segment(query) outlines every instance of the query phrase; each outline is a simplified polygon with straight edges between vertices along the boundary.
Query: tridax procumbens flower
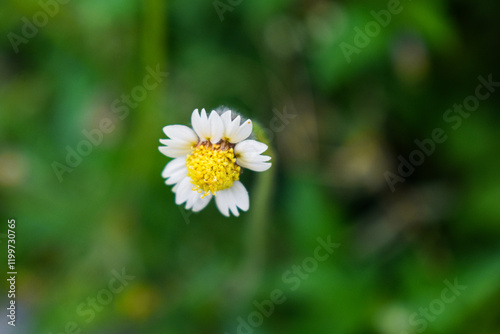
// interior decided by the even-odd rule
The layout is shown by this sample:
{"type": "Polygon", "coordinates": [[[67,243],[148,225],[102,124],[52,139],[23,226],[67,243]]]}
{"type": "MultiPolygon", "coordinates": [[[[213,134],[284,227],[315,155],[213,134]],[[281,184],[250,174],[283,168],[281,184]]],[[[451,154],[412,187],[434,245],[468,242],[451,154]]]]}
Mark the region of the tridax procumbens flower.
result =
{"type": "Polygon", "coordinates": [[[174,185],[173,190],[176,204],[180,205],[185,202],[185,208],[197,212],[204,209],[214,195],[219,212],[226,216],[232,215],[239,216],[238,208],[244,211],[249,210],[249,196],[246,189],[239,179],[243,167],[258,172],[265,171],[271,167],[270,157],[261,155],[269,146],[256,140],[246,139],[252,134],[252,123],[250,119],[242,122],[242,118],[229,110],[222,110],[221,115],[216,111],[212,111],[208,118],[206,111],[202,108],[201,115],[197,109],[192,112],[191,118],[192,128],[182,125],[170,125],[163,128],[164,133],[171,139],[159,139],[163,146],[158,147],[161,153],[174,159],[165,166],[162,175],[167,185],[174,185]]]}

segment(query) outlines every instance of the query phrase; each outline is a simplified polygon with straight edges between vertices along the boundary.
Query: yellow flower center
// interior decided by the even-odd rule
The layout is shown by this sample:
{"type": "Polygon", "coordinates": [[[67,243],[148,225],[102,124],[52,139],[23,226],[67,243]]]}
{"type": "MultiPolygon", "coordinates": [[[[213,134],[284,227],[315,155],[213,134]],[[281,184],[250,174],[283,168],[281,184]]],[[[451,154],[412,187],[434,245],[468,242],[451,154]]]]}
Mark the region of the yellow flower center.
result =
{"type": "Polygon", "coordinates": [[[232,145],[228,145],[224,141],[222,144],[212,144],[208,142],[204,142],[195,147],[192,153],[186,157],[186,165],[191,182],[194,186],[192,190],[200,193],[204,192],[203,197],[211,193],[214,194],[218,191],[230,188],[235,181],[239,180],[241,168],[236,163],[236,159],[232,145]]]}

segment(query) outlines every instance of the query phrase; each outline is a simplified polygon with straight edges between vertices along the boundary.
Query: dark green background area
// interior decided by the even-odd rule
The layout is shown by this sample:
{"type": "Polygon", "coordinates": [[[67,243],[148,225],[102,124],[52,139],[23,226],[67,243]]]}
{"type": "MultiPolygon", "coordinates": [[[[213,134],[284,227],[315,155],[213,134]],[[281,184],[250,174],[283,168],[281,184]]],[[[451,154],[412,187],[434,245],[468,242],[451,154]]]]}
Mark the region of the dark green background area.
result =
{"type": "Polygon", "coordinates": [[[0,333],[239,333],[285,333],[395,334],[414,333],[492,334],[500,332],[500,138],[499,125],[500,86],[466,116],[446,112],[475,94],[481,76],[500,83],[499,48],[500,4],[493,1],[403,0],[384,28],[374,21],[374,13],[387,13],[388,1],[302,1],[268,0],[218,1],[229,9],[220,14],[211,1],[112,0],[26,1],[3,0],[0,5],[0,263],[0,333]],[[262,126],[274,151],[272,170],[261,174],[245,170],[241,178],[251,195],[250,210],[239,217],[224,218],[213,203],[196,215],[175,205],[171,187],[165,185],[160,173],[169,159],[157,152],[163,125],[188,124],[194,108],[214,109],[221,104],[233,108],[262,126]],[[7,326],[7,219],[16,219],[17,328],[7,326]],[[425,141],[432,151],[392,192],[386,178],[389,172],[396,176],[400,160],[416,156],[417,141],[425,141]],[[121,98],[139,92],[149,69],[169,73],[132,108],[121,98]],[[99,142],[58,177],[53,167],[67,165],[68,151],[85,149],[86,132],[94,133],[99,142]],[[313,260],[320,238],[340,245],[322,261],[313,260]],[[446,135],[444,142],[430,144],[434,129],[442,129],[446,135]],[[100,123],[108,119],[113,130],[100,132],[100,123]],[[343,47],[347,45],[357,50],[346,57],[343,47]],[[453,292],[448,286],[455,283],[466,288],[453,292]],[[34,22],[43,23],[32,32],[27,25],[34,22]],[[370,35],[361,36],[359,32],[371,27],[370,35]],[[123,269],[129,277],[118,282],[123,269]],[[279,302],[268,301],[281,292],[279,302]]]}

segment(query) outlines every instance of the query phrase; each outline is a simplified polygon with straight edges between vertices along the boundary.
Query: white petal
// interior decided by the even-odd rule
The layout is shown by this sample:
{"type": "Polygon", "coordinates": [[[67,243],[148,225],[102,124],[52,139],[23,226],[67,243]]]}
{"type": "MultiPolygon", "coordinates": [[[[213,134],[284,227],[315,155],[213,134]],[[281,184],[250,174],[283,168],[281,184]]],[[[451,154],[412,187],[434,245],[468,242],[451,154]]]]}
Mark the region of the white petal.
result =
{"type": "Polygon", "coordinates": [[[190,193],[188,199],[187,198],[185,209],[189,210],[192,207],[195,202],[200,196],[201,199],[202,194],[200,194],[196,192],[192,191],[194,192],[190,193]]]}
{"type": "Polygon", "coordinates": [[[230,137],[234,136],[238,130],[239,127],[241,122],[241,118],[239,115],[235,117],[235,118],[231,123],[231,125],[229,129],[228,134],[230,137]]]}
{"type": "Polygon", "coordinates": [[[237,208],[236,201],[235,197],[233,193],[233,187],[226,189],[226,195],[225,193],[226,198],[226,202],[228,205],[229,210],[234,216],[238,217],[239,215],[238,209],[237,208]]]}
{"type": "Polygon", "coordinates": [[[231,120],[231,116],[230,111],[228,111],[222,116],[226,116],[223,118],[225,130],[224,131],[224,139],[228,140],[233,137],[236,133],[240,124],[240,120],[241,118],[242,117],[238,116],[233,120],[231,120]]]}
{"type": "Polygon", "coordinates": [[[250,162],[246,160],[238,159],[237,157],[236,163],[242,167],[258,172],[262,172],[267,170],[273,165],[269,162],[250,162]]]}
{"type": "Polygon", "coordinates": [[[185,150],[189,149],[190,150],[197,144],[195,143],[191,143],[183,141],[170,139],[159,139],[160,143],[164,145],[174,149],[185,150]]]}
{"type": "Polygon", "coordinates": [[[228,128],[231,123],[231,112],[232,111],[228,110],[222,114],[221,117],[222,120],[224,125],[224,135],[225,135],[228,128]]]}
{"type": "Polygon", "coordinates": [[[220,212],[224,215],[229,217],[229,210],[235,216],[239,216],[238,207],[243,211],[247,211],[249,208],[249,197],[248,193],[246,189],[240,181],[235,181],[232,187],[221,191],[217,192],[215,197],[217,206],[220,212]]]}
{"type": "Polygon", "coordinates": [[[234,120],[231,120],[231,111],[226,111],[221,117],[223,121],[225,130],[224,128],[223,138],[234,144],[235,144],[247,138],[251,134],[252,130],[252,123],[250,119],[246,121],[240,125],[241,117],[237,116],[234,120]]]}
{"type": "Polygon", "coordinates": [[[166,179],[165,184],[170,185],[175,184],[182,180],[187,174],[187,169],[185,163],[185,157],[180,157],[182,158],[177,158],[173,160],[167,164],[162,172],[162,177],[166,179]]]}
{"type": "Polygon", "coordinates": [[[168,157],[175,158],[182,157],[188,155],[192,150],[191,148],[181,149],[164,146],[161,146],[158,148],[160,152],[168,157]]]}
{"type": "Polygon", "coordinates": [[[189,197],[193,195],[192,193],[193,193],[191,181],[189,177],[185,177],[179,184],[178,182],[178,187],[176,193],[175,202],[178,206],[179,205],[187,201],[189,197]]]}
{"type": "Polygon", "coordinates": [[[209,123],[205,109],[202,109],[201,115],[198,113],[198,109],[195,109],[192,114],[191,118],[192,126],[194,130],[198,136],[202,141],[206,141],[208,136],[210,132],[210,123],[209,123]]]}
{"type": "Polygon", "coordinates": [[[168,185],[173,185],[183,180],[187,175],[187,168],[184,167],[184,168],[178,170],[172,173],[169,178],[166,179],[165,182],[168,185]]]}
{"type": "Polygon", "coordinates": [[[163,178],[167,178],[171,176],[173,172],[183,167],[185,167],[185,159],[183,158],[177,158],[172,160],[167,164],[162,172],[162,176],[163,178]]]}
{"type": "Polygon", "coordinates": [[[178,189],[181,182],[177,183],[172,187],[172,192],[176,193],[178,189]]]}
{"type": "Polygon", "coordinates": [[[224,190],[218,191],[215,196],[216,204],[217,207],[221,213],[225,216],[229,217],[229,199],[230,195],[227,188],[224,190]]]}
{"type": "Polygon", "coordinates": [[[224,130],[224,125],[222,120],[218,113],[216,111],[212,111],[209,118],[210,128],[210,132],[209,130],[208,137],[209,137],[211,142],[215,144],[216,143],[220,140],[223,134],[224,130]]]}
{"type": "Polygon", "coordinates": [[[262,153],[268,149],[268,146],[265,144],[255,140],[247,140],[240,142],[235,146],[234,150],[235,154],[244,155],[250,153],[254,153],[258,154],[262,153]]]}
{"type": "Polygon", "coordinates": [[[212,193],[202,198],[203,194],[195,192],[194,191],[195,194],[191,196],[188,200],[185,208],[190,211],[190,209],[194,212],[198,212],[200,211],[207,206],[212,197],[212,193]]]}
{"type": "Polygon", "coordinates": [[[171,125],[163,128],[163,130],[170,139],[160,139],[160,141],[164,146],[159,148],[160,152],[169,157],[173,157],[174,158],[183,156],[189,154],[192,150],[193,146],[198,142],[198,138],[194,131],[187,126],[177,125],[171,125]]]}
{"type": "Polygon", "coordinates": [[[245,139],[249,137],[252,132],[252,124],[251,120],[247,120],[237,129],[235,134],[234,134],[229,138],[231,143],[235,144],[240,142],[245,139]]]}
{"type": "Polygon", "coordinates": [[[273,165],[269,162],[265,162],[271,159],[269,156],[259,155],[267,150],[268,146],[266,144],[253,140],[246,140],[236,144],[234,149],[237,160],[237,164],[245,168],[259,172],[269,169],[273,165]]]}
{"type": "MultiPolygon", "coordinates": [[[[236,217],[239,217],[239,213],[235,202],[234,203],[234,199],[229,202],[229,209],[232,214],[236,217]]],[[[230,196],[232,196],[231,194],[230,196]]]]}
{"type": "Polygon", "coordinates": [[[208,195],[203,198],[198,199],[194,204],[192,209],[194,213],[195,212],[198,212],[205,208],[211,200],[212,196],[212,194],[211,194],[209,195],[208,195]]]}
{"type": "Polygon", "coordinates": [[[236,204],[241,210],[246,211],[249,209],[249,196],[248,192],[244,186],[240,181],[235,181],[230,189],[232,189],[232,192],[235,199],[236,204]]]}
{"type": "Polygon", "coordinates": [[[186,126],[182,125],[168,125],[170,126],[165,126],[163,129],[164,133],[170,138],[177,141],[187,142],[192,144],[196,144],[198,142],[198,138],[195,132],[190,128],[186,126]]]}
{"type": "Polygon", "coordinates": [[[242,156],[240,154],[239,158],[242,160],[244,160],[250,162],[265,162],[271,160],[271,157],[269,156],[258,154],[253,153],[249,153],[242,156]]]}
{"type": "Polygon", "coordinates": [[[199,136],[198,131],[199,130],[201,126],[200,124],[201,122],[199,113],[198,109],[195,109],[192,114],[191,117],[191,125],[193,129],[198,136],[199,136]]]}

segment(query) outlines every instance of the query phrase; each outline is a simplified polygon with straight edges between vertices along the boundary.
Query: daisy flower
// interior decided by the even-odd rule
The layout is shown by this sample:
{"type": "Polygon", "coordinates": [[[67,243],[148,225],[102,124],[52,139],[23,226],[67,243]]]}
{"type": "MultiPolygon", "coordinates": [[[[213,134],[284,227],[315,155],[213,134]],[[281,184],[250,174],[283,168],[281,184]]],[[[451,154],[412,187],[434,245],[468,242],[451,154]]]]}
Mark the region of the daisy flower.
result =
{"type": "Polygon", "coordinates": [[[186,202],[185,208],[197,212],[206,207],[213,197],[220,212],[224,215],[230,217],[230,212],[235,216],[239,216],[239,209],[246,212],[249,208],[249,196],[247,190],[239,180],[243,167],[258,172],[264,172],[271,167],[270,156],[260,155],[269,148],[266,144],[252,139],[246,139],[252,134],[252,120],[242,121],[241,117],[226,109],[221,115],[216,111],[212,111],[208,117],[204,108],[200,113],[196,108],[191,115],[192,128],[182,125],[170,125],[163,128],[164,132],[170,139],[160,139],[161,145],[158,150],[168,157],[175,158],[164,167],[162,175],[167,185],[173,185],[172,190],[175,194],[175,201],[178,206],[186,202]]]}

